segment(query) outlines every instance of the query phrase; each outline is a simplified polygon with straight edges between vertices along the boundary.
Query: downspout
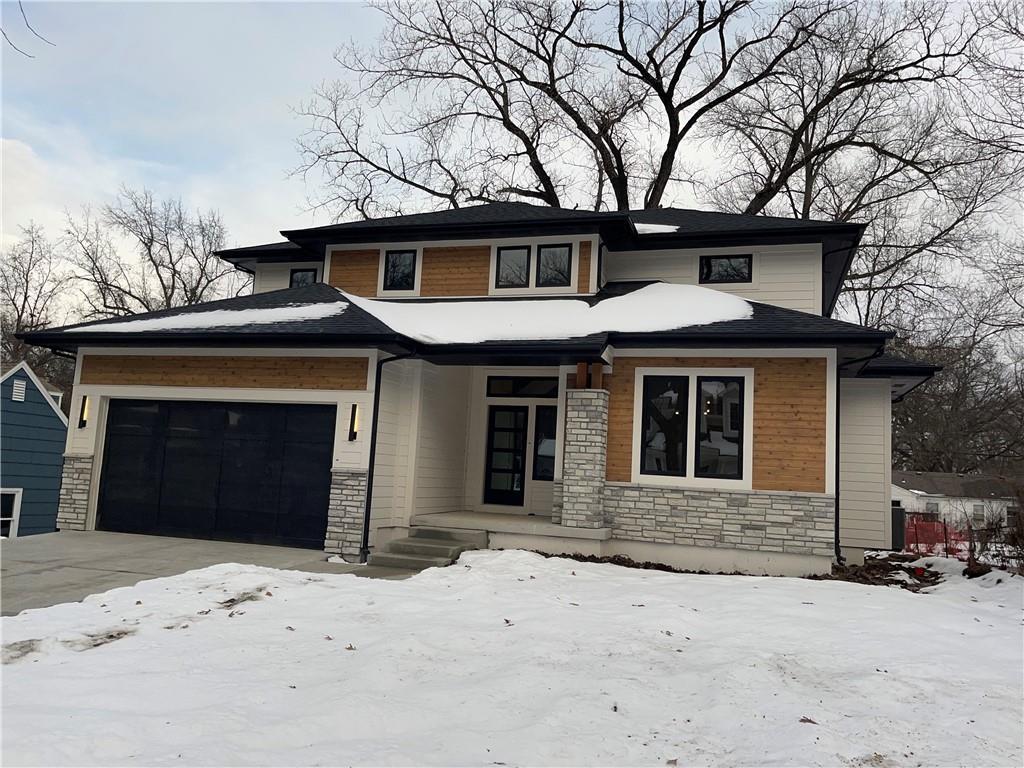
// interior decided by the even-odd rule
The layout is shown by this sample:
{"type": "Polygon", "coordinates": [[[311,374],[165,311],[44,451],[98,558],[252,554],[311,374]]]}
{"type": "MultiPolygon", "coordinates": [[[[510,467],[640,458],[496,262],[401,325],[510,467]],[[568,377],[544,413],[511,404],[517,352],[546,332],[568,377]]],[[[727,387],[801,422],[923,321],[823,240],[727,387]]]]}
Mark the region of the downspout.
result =
{"type": "Polygon", "coordinates": [[[374,387],[374,395],[369,453],[369,464],[367,472],[367,484],[365,497],[364,514],[360,551],[360,563],[367,563],[369,551],[369,535],[375,464],[381,391],[382,387],[382,371],[385,363],[416,357],[414,351],[377,360],[374,387]]]}
{"type": "Polygon", "coordinates": [[[835,394],[836,402],[836,421],[834,454],[835,458],[834,497],[834,552],[837,564],[844,565],[845,559],[841,554],[840,531],[840,455],[841,441],[840,437],[841,417],[841,370],[847,366],[869,361],[883,354],[884,350],[884,345],[870,355],[852,360],[837,365],[835,394]]]}

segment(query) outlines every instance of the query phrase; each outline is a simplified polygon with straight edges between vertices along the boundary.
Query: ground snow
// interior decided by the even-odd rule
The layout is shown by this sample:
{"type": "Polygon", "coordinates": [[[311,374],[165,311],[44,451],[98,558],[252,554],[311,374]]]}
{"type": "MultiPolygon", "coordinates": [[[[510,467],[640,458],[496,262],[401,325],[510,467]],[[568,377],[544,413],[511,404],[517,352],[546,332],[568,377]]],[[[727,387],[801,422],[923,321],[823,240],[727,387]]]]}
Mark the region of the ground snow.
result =
{"type": "Polygon", "coordinates": [[[397,302],[368,299],[342,293],[346,299],[377,318],[399,333],[427,344],[477,343],[488,341],[569,339],[605,332],[650,332],[676,329],[750,317],[753,309],[747,301],[724,292],[692,285],[653,283],[623,296],[606,299],[592,306],[580,299],[446,301],[442,302],[397,302]]]}
{"type": "Polygon", "coordinates": [[[189,313],[165,317],[145,318],[105,324],[69,328],[66,332],[128,332],[231,327],[305,321],[322,319],[340,314],[348,308],[348,303],[343,301],[309,304],[296,304],[273,308],[259,308],[236,310],[215,310],[189,313]]]}
{"type": "Polygon", "coordinates": [[[825,765],[830,766],[1021,765],[1021,578],[983,584],[953,575],[931,595],[834,581],[674,574],[575,562],[517,551],[465,553],[456,565],[395,582],[235,565],[215,566],[2,620],[5,644],[3,750],[4,764],[147,765],[667,765],[825,765]]]}

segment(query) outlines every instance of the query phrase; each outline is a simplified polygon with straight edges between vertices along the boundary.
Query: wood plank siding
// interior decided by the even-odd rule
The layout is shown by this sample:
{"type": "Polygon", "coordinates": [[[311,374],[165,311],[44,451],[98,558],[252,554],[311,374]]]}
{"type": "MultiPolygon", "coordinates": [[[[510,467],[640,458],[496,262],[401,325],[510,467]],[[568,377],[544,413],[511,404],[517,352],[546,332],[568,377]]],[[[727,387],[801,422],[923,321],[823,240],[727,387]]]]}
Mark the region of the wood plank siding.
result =
{"type": "Polygon", "coordinates": [[[578,268],[577,292],[582,293],[589,293],[592,263],[591,254],[591,243],[588,241],[582,241],[579,245],[578,268]]]}
{"type": "Polygon", "coordinates": [[[620,357],[615,360],[613,373],[604,378],[604,387],[610,392],[607,467],[606,476],[609,481],[630,482],[634,449],[632,444],[635,368],[640,367],[703,367],[710,368],[743,367],[754,368],[753,418],[753,490],[825,492],[827,364],[823,358],[628,358],[620,357]]]}
{"type": "Polygon", "coordinates": [[[426,247],[422,250],[422,256],[420,296],[429,297],[486,296],[489,290],[491,246],[426,247]]]}
{"type": "Polygon", "coordinates": [[[97,355],[86,354],[82,357],[80,383],[86,385],[126,385],[336,390],[366,390],[368,378],[368,357],[321,357],[177,356],[97,355]]]}
{"type": "Polygon", "coordinates": [[[330,269],[327,283],[358,296],[372,297],[377,295],[380,260],[380,251],[376,249],[366,249],[362,250],[336,250],[331,252],[330,269]]]}

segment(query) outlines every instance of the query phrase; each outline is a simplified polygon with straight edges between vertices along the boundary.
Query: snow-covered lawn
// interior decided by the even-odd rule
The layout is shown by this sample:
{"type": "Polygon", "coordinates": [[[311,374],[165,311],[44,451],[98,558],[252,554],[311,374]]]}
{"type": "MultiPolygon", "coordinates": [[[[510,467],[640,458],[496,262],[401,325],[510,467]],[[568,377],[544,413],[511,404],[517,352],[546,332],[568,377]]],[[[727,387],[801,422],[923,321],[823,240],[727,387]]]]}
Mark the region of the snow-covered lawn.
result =
{"type": "Polygon", "coordinates": [[[466,553],[456,565],[397,582],[311,574],[235,565],[215,566],[3,620],[3,761],[5,765],[526,765],[1021,765],[1023,579],[995,573],[969,583],[955,574],[928,593],[827,581],[668,574],[507,551],[466,553]]]}

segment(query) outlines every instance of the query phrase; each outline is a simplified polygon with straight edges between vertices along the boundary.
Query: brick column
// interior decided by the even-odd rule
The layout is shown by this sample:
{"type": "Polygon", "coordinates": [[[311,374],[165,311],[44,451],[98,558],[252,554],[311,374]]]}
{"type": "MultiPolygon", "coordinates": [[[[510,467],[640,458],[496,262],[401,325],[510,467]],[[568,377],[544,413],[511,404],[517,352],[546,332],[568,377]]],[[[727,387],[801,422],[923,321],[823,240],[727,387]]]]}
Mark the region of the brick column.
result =
{"type": "Polygon", "coordinates": [[[329,502],[327,530],[324,548],[327,553],[341,555],[347,562],[358,562],[360,556],[367,484],[367,470],[333,469],[329,502]]]}
{"type": "Polygon", "coordinates": [[[603,390],[567,390],[563,454],[561,524],[568,527],[599,528],[604,526],[602,502],[606,467],[609,393],[603,390]]]}
{"type": "Polygon", "coordinates": [[[92,478],[93,456],[65,456],[63,460],[56,527],[60,530],[85,530],[88,511],[88,502],[92,478]]]}

